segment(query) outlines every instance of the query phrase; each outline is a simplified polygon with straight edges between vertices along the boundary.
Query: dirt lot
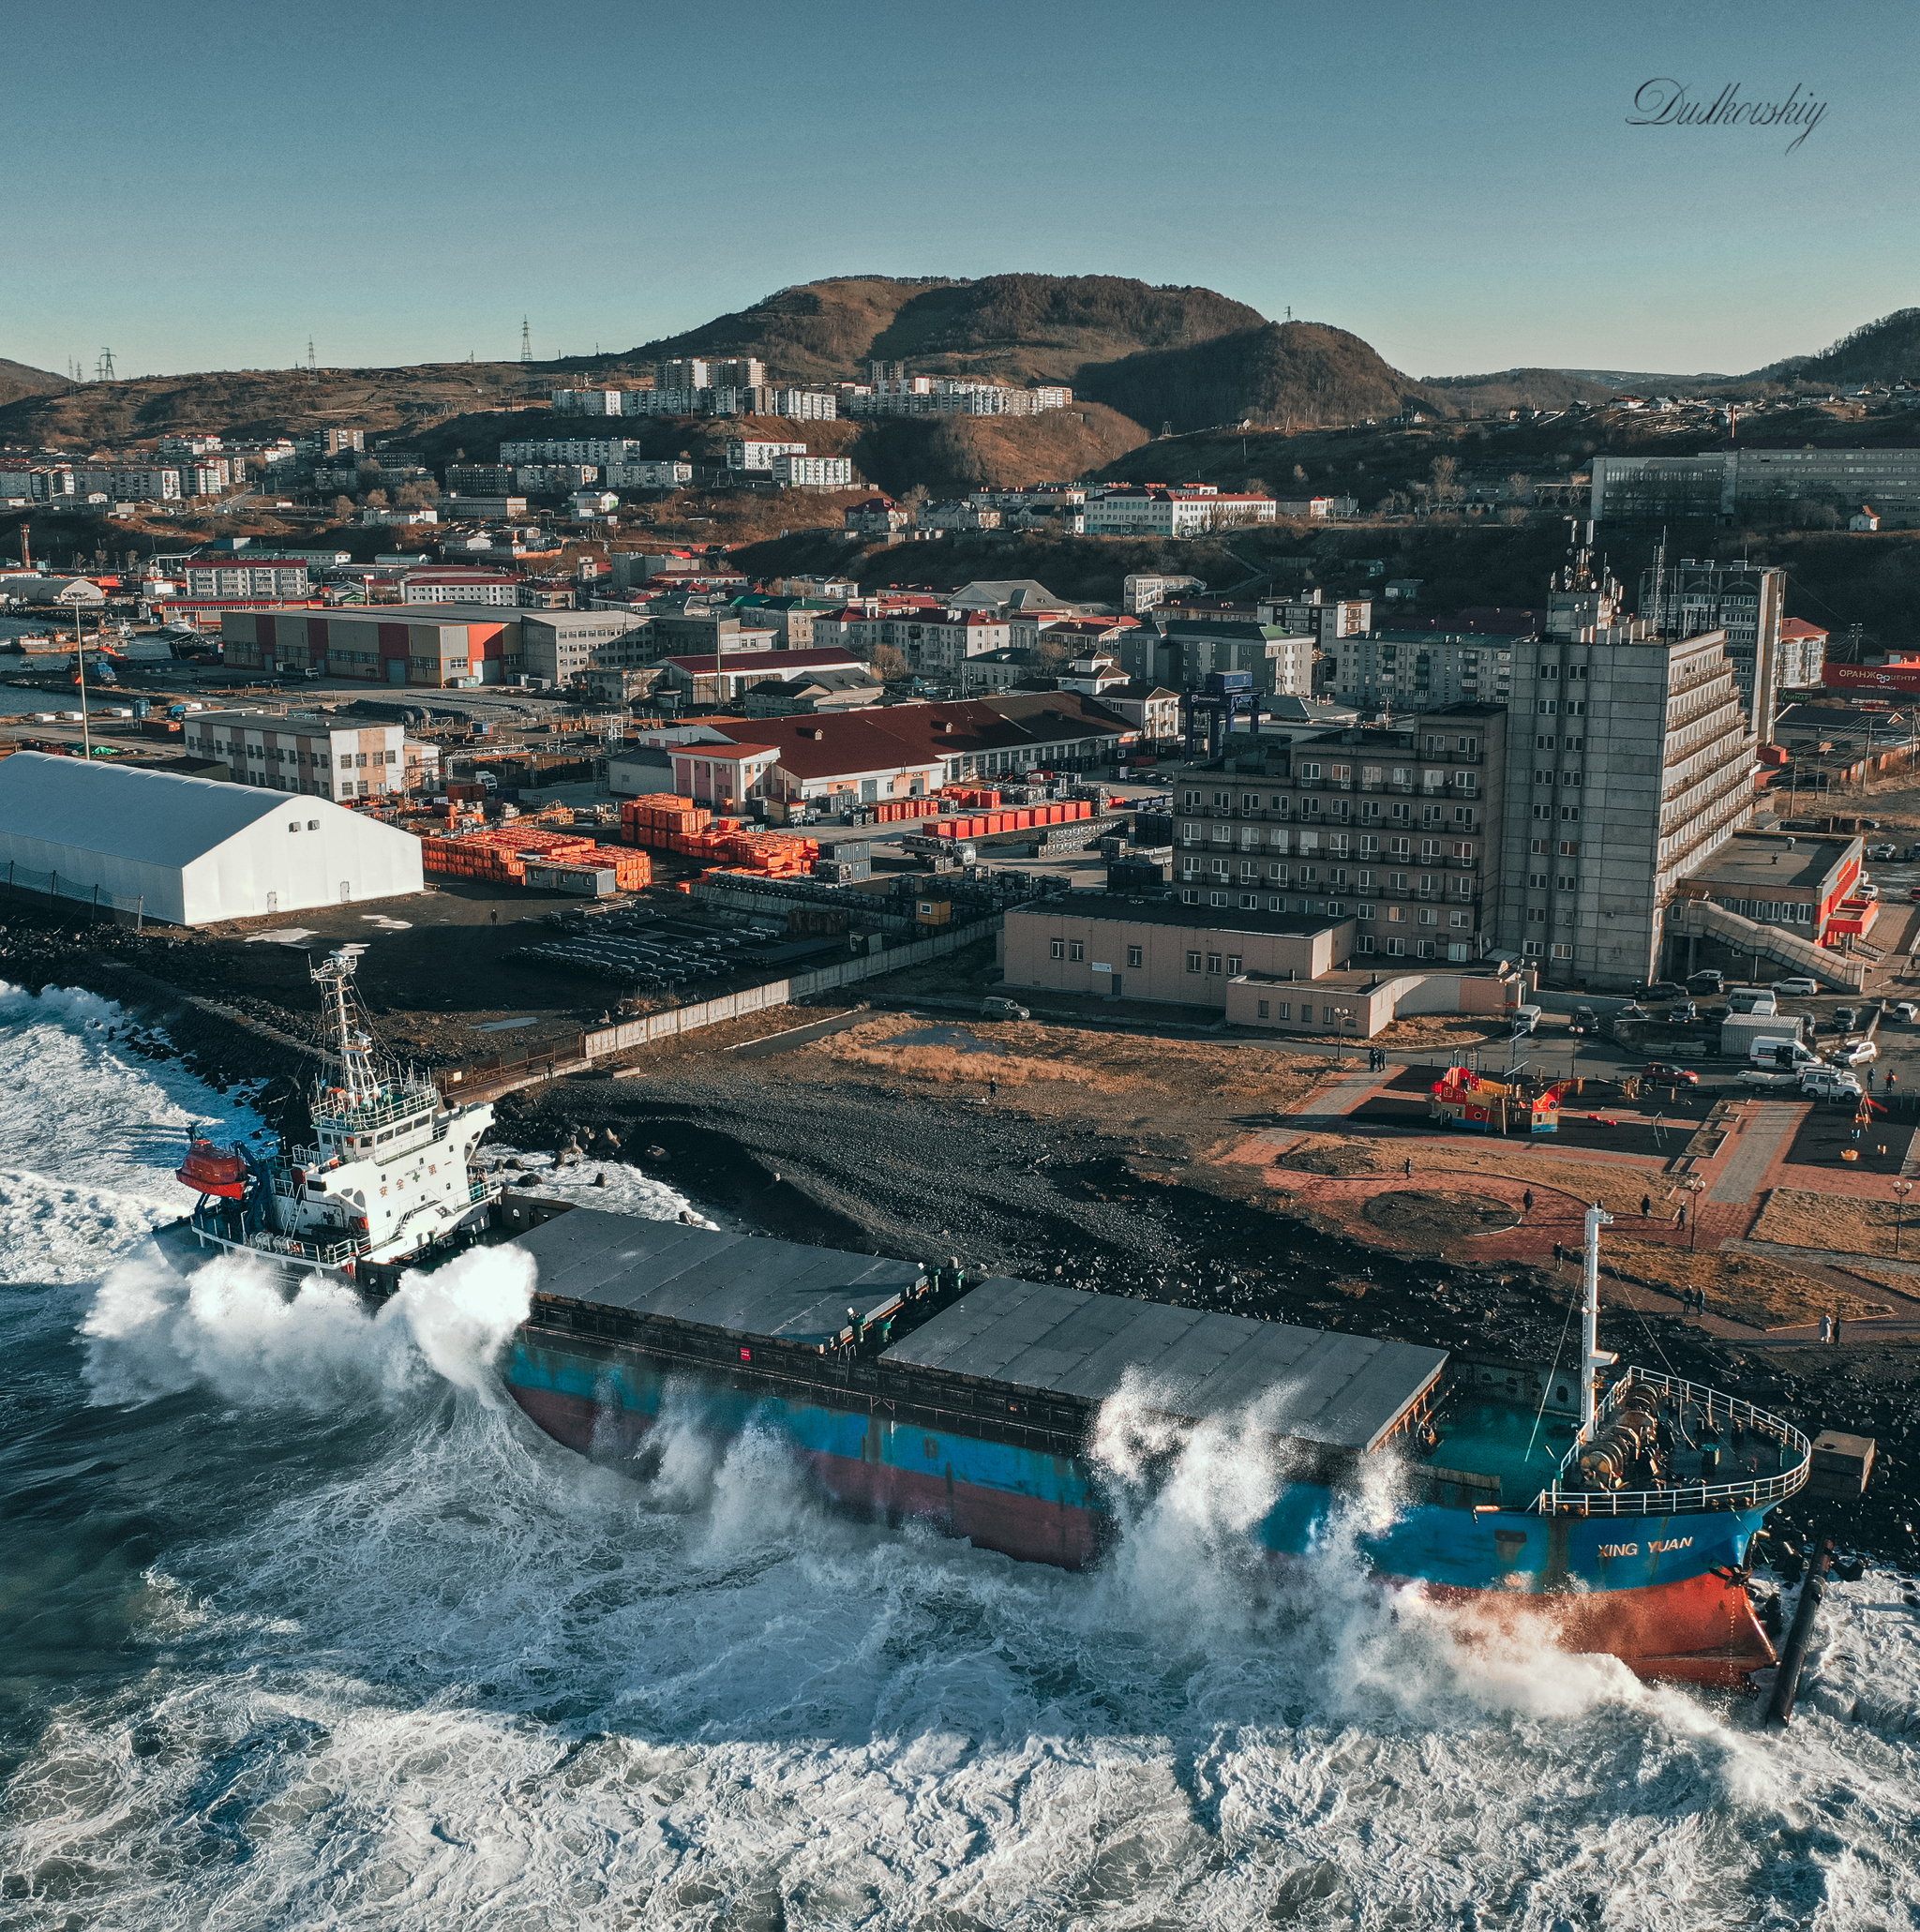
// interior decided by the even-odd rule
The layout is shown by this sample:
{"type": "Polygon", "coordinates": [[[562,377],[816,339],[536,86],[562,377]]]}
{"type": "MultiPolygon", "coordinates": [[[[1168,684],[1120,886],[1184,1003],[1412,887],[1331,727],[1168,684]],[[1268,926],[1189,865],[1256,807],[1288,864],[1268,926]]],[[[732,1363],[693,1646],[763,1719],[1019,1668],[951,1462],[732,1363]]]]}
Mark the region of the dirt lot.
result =
{"type": "Polygon", "coordinates": [[[1831,1312],[1846,1320],[1889,1314],[1890,1305],[1847,1293],[1765,1257],[1707,1251],[1695,1253],[1676,1246],[1611,1237],[1604,1248],[1610,1266],[1622,1278],[1674,1291],[1688,1285],[1706,1292],[1707,1311],[1758,1328],[1788,1327],[1817,1321],[1822,1312],[1831,1312]]]}
{"type": "Polygon", "coordinates": [[[1389,1142],[1355,1135],[1318,1133],[1306,1135],[1278,1157],[1276,1169],[1342,1175],[1403,1173],[1410,1159],[1415,1175],[1480,1173],[1505,1176],[1538,1189],[1554,1189],[1587,1202],[1597,1201],[1616,1216],[1639,1218],[1642,1199],[1651,1193],[1657,1216],[1672,1220],[1677,1204],[1670,1179],[1657,1172],[1530,1153],[1525,1142],[1483,1140],[1462,1134],[1432,1139],[1397,1138],[1389,1142]]]}

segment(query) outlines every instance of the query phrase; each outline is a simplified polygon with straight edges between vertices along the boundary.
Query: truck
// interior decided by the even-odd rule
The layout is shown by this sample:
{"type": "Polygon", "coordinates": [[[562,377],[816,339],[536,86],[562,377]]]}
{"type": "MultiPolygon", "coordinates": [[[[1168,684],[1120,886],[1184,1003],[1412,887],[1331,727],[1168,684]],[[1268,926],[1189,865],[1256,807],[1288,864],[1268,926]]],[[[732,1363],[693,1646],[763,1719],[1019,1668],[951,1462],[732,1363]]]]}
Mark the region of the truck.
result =
{"type": "Polygon", "coordinates": [[[1803,1038],[1804,1022],[1800,1017],[1735,1013],[1722,1021],[1719,1031],[1719,1052],[1723,1056],[1747,1059],[1753,1042],[1760,1040],[1798,1041],[1803,1038]]]}

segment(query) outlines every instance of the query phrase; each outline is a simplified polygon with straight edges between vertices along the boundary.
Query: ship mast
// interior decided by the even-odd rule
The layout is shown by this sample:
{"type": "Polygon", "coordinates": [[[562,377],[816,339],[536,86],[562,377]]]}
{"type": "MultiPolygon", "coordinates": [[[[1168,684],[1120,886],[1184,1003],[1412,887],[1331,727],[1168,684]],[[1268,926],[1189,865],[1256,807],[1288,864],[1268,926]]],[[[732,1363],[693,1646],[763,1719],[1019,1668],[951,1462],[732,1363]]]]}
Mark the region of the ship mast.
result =
{"type": "Polygon", "coordinates": [[[1618,1355],[1599,1349],[1598,1333],[1598,1310],[1599,1229],[1614,1219],[1597,1203],[1588,1207],[1584,1216],[1582,1356],[1581,1373],[1582,1433],[1592,1428],[1598,1407],[1598,1380],[1600,1370],[1614,1364],[1618,1355]]]}
{"type": "Polygon", "coordinates": [[[358,960],[352,954],[336,951],[328,954],[321,966],[311,969],[311,978],[322,990],[334,1043],[333,1050],[341,1069],[340,1087],[353,1104],[368,1103],[380,1098],[380,1082],[371,1064],[372,1040],[356,1023],[352,984],[358,960]]]}

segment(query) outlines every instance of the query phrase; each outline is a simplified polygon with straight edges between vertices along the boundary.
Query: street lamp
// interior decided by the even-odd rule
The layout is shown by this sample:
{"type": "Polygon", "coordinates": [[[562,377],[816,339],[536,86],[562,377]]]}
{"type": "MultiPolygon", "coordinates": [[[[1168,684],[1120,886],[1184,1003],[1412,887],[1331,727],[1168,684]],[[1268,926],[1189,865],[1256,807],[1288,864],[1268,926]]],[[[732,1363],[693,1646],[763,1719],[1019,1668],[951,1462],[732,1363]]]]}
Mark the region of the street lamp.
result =
{"type": "Polygon", "coordinates": [[[1688,1207],[1689,1250],[1697,1252],[1697,1243],[1699,1198],[1703,1191],[1706,1184],[1703,1178],[1696,1175],[1688,1177],[1682,1184],[1689,1197],[1688,1207]]]}
{"type": "Polygon", "coordinates": [[[76,624],[76,660],[78,671],[80,709],[82,730],[83,757],[89,762],[91,757],[90,730],[84,678],[84,648],[82,636],[81,620],[82,592],[77,581],[56,594],[56,602],[72,600],[76,624]]]}
{"type": "Polygon", "coordinates": [[[1912,1193],[1914,1184],[1912,1180],[1901,1179],[1894,1182],[1894,1191],[1897,1197],[1897,1211],[1895,1258],[1898,1258],[1900,1251],[1904,1205],[1905,1199],[1912,1193]]]}

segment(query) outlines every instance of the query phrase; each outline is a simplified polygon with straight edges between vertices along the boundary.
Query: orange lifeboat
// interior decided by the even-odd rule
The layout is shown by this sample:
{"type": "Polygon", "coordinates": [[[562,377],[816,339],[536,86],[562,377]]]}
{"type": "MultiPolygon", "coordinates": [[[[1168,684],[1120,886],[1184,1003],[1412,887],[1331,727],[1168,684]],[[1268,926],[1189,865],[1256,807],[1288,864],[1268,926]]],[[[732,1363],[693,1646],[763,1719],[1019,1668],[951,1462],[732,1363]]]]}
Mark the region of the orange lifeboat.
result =
{"type": "Polygon", "coordinates": [[[209,1140],[195,1139],[175,1176],[180,1182],[201,1193],[240,1199],[246,1191],[247,1178],[246,1162],[236,1151],[220,1149],[209,1140]]]}

